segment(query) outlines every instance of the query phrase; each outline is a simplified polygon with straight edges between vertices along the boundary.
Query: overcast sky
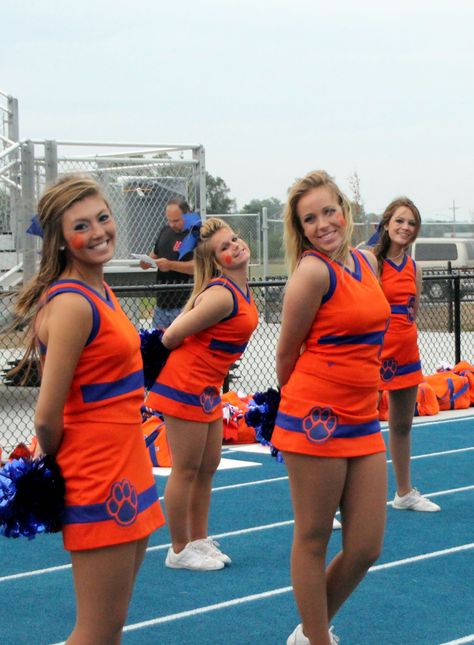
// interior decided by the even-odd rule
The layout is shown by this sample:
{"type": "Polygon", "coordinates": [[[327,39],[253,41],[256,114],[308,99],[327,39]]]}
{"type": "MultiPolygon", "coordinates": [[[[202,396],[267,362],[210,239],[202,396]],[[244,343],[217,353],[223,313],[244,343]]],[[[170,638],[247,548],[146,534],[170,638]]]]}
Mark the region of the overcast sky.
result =
{"type": "Polygon", "coordinates": [[[208,171],[225,179],[240,207],[253,198],[277,197],[283,201],[293,179],[316,167],[328,170],[350,196],[348,177],[357,170],[366,211],[380,212],[395,195],[409,194],[425,216],[452,217],[453,199],[458,207],[456,218],[467,219],[474,213],[474,1],[468,0],[327,1],[311,0],[84,0],[0,0],[0,89],[19,99],[21,138],[204,144],[208,171]]]}

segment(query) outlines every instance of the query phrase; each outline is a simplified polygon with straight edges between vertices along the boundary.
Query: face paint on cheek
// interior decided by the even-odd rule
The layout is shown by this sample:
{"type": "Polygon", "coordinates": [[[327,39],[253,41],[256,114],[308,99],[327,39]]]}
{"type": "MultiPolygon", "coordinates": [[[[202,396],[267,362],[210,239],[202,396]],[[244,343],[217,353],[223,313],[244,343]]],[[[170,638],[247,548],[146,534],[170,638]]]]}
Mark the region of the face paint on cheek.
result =
{"type": "Polygon", "coordinates": [[[229,265],[232,263],[232,257],[230,253],[227,253],[223,254],[223,259],[226,264],[229,265]]]}
{"type": "Polygon", "coordinates": [[[346,221],[342,213],[338,213],[337,216],[337,221],[340,227],[343,228],[346,226],[346,221]]]}
{"type": "Polygon", "coordinates": [[[71,238],[71,239],[70,243],[73,249],[78,250],[82,249],[85,245],[85,243],[84,239],[82,235],[78,233],[75,233],[71,238]]]}

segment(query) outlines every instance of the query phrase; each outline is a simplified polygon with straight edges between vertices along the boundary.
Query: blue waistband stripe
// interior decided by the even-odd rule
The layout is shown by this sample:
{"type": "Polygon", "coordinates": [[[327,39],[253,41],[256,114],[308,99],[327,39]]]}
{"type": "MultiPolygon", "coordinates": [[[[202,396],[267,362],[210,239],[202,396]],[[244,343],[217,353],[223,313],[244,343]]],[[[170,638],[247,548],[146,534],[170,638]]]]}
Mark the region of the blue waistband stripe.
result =
{"type": "MultiPolygon", "coordinates": [[[[150,391],[175,401],[189,405],[201,407],[200,395],[184,392],[170,386],[155,382],[150,391]]],[[[216,405],[221,403],[220,395],[216,401],[216,405]]]]}
{"type": "MultiPolygon", "coordinates": [[[[338,424],[332,435],[333,438],[350,438],[370,435],[380,431],[380,423],[378,419],[373,420],[373,421],[361,424],[338,424]]],[[[275,425],[285,430],[306,434],[303,428],[303,418],[297,417],[280,412],[278,412],[275,425]]]]}
{"type": "Polygon", "coordinates": [[[396,375],[404,375],[413,373],[421,369],[421,364],[420,360],[415,362],[404,365],[400,365],[398,366],[396,371],[396,375]]]}
{"type": "Polygon", "coordinates": [[[238,345],[218,340],[219,339],[212,338],[210,342],[209,347],[211,349],[219,350],[228,353],[243,353],[247,347],[247,343],[241,344],[243,345],[238,345]]]}
{"type": "Polygon", "coordinates": [[[352,344],[377,345],[382,345],[385,332],[381,331],[364,334],[346,335],[323,336],[318,339],[318,344],[335,344],[333,345],[352,344]]]}
{"type": "MultiPolygon", "coordinates": [[[[99,503],[81,506],[77,505],[66,506],[63,524],[79,524],[106,521],[112,520],[111,516],[107,513],[106,503],[99,503]]],[[[142,512],[148,508],[159,499],[154,483],[151,487],[138,494],[137,499],[137,506],[138,513],[142,512]]]]}
{"type": "Polygon", "coordinates": [[[125,394],[144,387],[144,381],[143,370],[139,370],[115,381],[83,385],[81,387],[82,396],[85,403],[93,403],[125,394]]]}
{"type": "Polygon", "coordinates": [[[395,304],[394,305],[390,305],[391,313],[394,314],[403,314],[405,315],[409,313],[409,310],[407,305],[395,304]]]}

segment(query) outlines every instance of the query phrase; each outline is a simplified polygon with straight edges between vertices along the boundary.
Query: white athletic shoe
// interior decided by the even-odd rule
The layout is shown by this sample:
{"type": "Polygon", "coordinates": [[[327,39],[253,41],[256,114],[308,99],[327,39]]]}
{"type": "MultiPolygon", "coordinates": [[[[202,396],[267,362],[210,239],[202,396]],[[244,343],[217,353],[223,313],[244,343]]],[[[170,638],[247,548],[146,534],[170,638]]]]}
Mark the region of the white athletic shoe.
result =
{"type": "MultiPolygon", "coordinates": [[[[302,624],[299,624],[288,638],[287,641],[287,645],[309,645],[310,643],[309,639],[304,635],[302,624]]],[[[329,634],[331,645],[338,645],[340,641],[339,637],[335,634],[333,630],[333,625],[329,630],[329,634]]]]}
{"type": "Polygon", "coordinates": [[[184,549],[180,553],[175,553],[172,547],[169,548],[165,561],[165,565],[170,568],[179,569],[185,569],[199,571],[209,571],[222,569],[225,566],[223,562],[204,554],[194,547],[192,543],[188,543],[184,549]]]}
{"type": "Polygon", "coordinates": [[[410,510],[424,512],[436,512],[441,510],[440,506],[432,502],[421,494],[415,487],[410,492],[402,496],[395,495],[393,502],[393,508],[400,510],[410,510]]]}
{"type": "Polygon", "coordinates": [[[341,524],[338,520],[338,519],[334,517],[333,520],[333,527],[332,525],[333,530],[343,529],[341,524]]]}
{"type": "Polygon", "coordinates": [[[196,549],[204,555],[206,555],[221,561],[225,564],[231,564],[231,558],[219,549],[219,543],[211,538],[202,538],[204,539],[195,540],[190,543],[196,549]]]}
{"type": "Polygon", "coordinates": [[[310,645],[309,639],[304,635],[303,630],[302,624],[298,624],[294,631],[290,635],[287,640],[287,645],[310,645]]]}
{"type": "Polygon", "coordinates": [[[338,645],[340,642],[340,638],[333,632],[334,628],[332,625],[329,630],[330,641],[331,645],[338,645]]]}

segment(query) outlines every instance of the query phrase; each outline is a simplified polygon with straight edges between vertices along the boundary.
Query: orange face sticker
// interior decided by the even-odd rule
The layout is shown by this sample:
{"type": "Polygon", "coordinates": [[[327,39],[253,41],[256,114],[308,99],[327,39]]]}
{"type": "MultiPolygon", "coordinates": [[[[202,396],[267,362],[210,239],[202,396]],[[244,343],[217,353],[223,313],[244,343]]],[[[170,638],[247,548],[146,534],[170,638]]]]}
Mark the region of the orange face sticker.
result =
{"type": "Polygon", "coordinates": [[[83,236],[79,233],[75,233],[71,238],[70,244],[75,250],[79,250],[83,248],[85,244],[85,242],[83,236]]]}
{"type": "Polygon", "coordinates": [[[346,221],[342,213],[337,213],[338,223],[341,228],[346,226],[346,221]]]}
{"type": "Polygon", "coordinates": [[[226,253],[223,255],[223,259],[226,264],[229,265],[232,263],[232,257],[230,253],[226,253]]]}

